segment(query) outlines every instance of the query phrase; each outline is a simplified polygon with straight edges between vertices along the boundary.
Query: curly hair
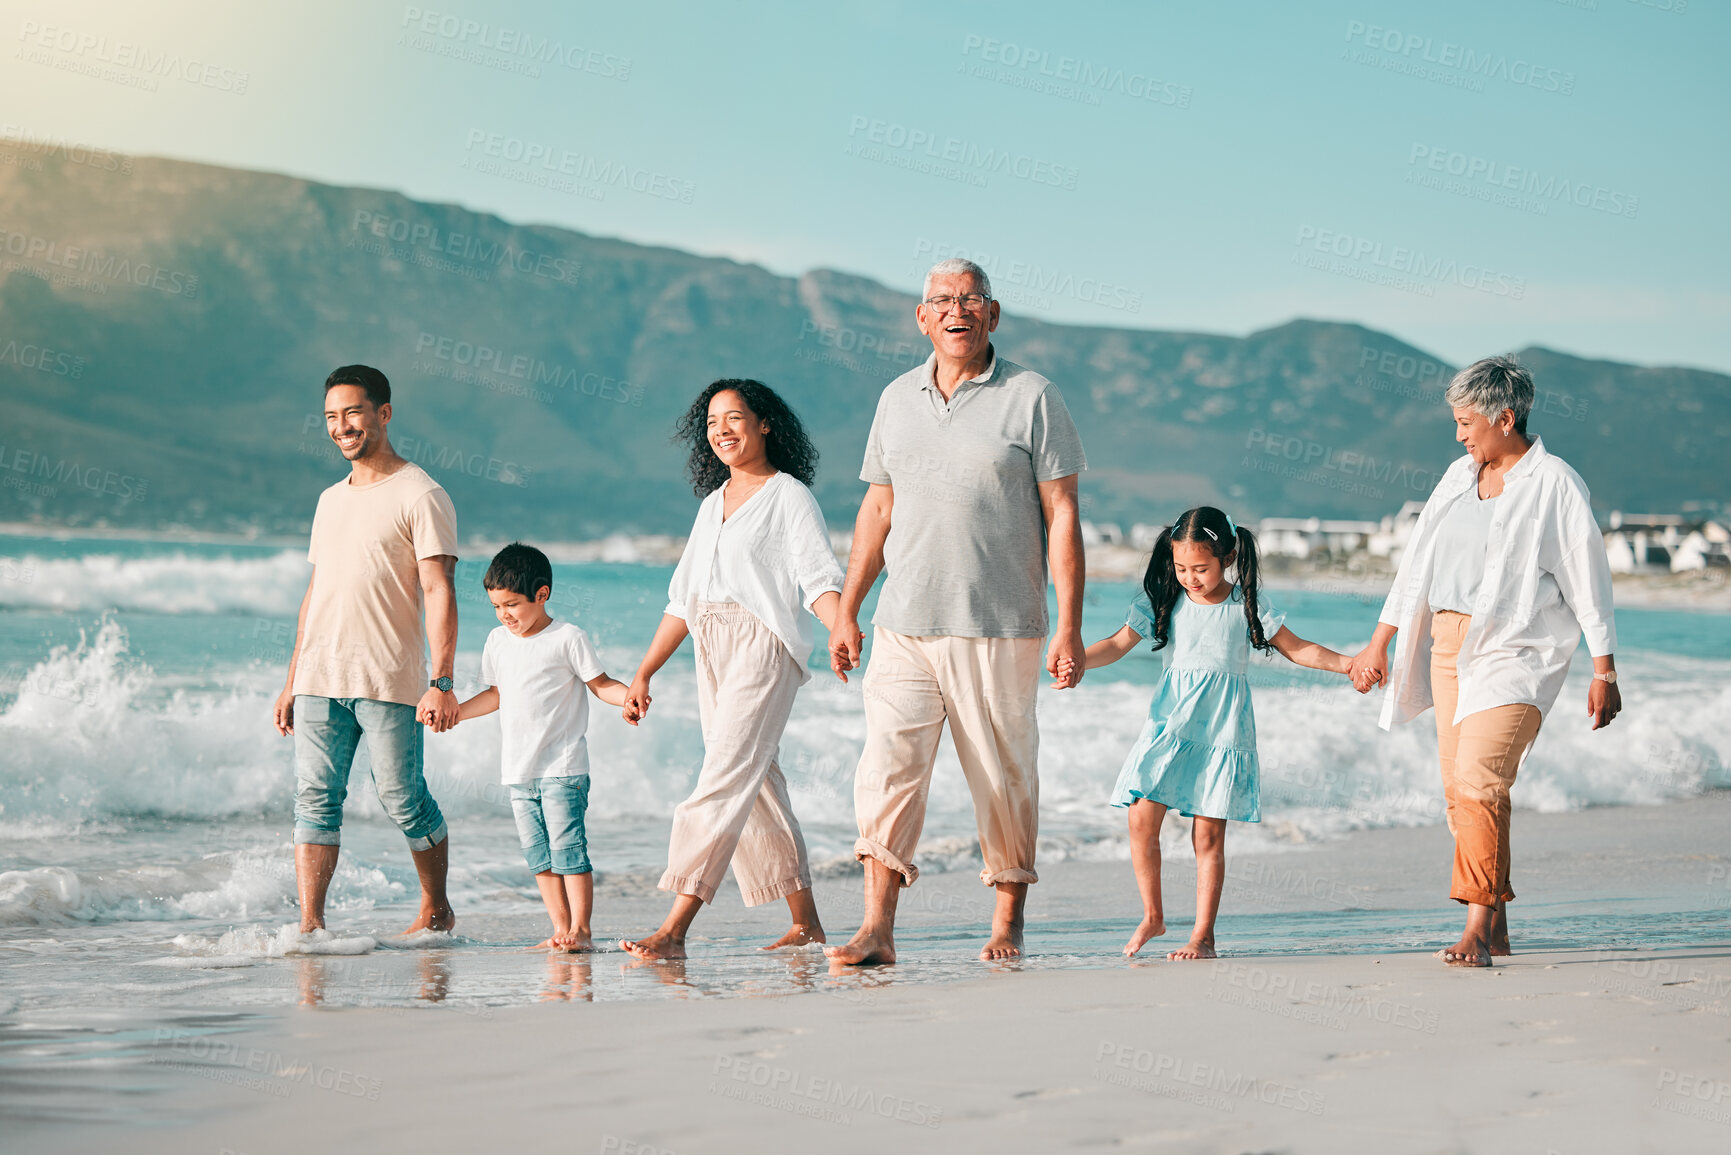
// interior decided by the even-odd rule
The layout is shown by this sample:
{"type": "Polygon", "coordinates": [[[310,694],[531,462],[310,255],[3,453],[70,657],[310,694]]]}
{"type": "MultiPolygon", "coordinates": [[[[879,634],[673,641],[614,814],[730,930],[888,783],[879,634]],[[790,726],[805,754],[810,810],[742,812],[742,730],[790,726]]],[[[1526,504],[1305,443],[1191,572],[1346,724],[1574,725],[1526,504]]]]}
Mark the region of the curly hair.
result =
{"type": "Polygon", "coordinates": [[[687,474],[697,496],[705,496],[721,486],[730,477],[730,469],[716,455],[709,441],[707,424],[710,403],[718,393],[730,390],[739,394],[750,412],[768,424],[767,455],[770,465],[809,486],[814,479],[819,455],[796,414],[774,390],[759,381],[748,379],[723,379],[714,382],[701,392],[677,423],[672,441],[689,445],[687,474]]]}
{"type": "Polygon", "coordinates": [[[1157,538],[1142,585],[1154,609],[1153,649],[1159,650],[1168,643],[1172,613],[1179,596],[1186,596],[1174,573],[1173,542],[1193,542],[1207,545],[1224,566],[1237,566],[1237,587],[1230,596],[1243,603],[1251,645],[1262,652],[1271,648],[1258,614],[1259,560],[1254,537],[1249,530],[1236,526],[1226,514],[1217,508],[1203,506],[1186,511],[1157,538]]]}

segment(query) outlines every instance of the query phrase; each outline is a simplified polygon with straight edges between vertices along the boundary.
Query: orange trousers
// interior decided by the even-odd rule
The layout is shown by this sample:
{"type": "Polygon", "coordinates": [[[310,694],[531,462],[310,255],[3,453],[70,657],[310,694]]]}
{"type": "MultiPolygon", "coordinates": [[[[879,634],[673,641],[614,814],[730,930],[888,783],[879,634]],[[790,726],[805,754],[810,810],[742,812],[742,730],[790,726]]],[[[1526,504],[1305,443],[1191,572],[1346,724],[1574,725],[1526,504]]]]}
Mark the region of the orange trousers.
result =
{"type": "Polygon", "coordinates": [[[1472,619],[1466,615],[1441,610],[1433,615],[1431,677],[1447,823],[1456,843],[1450,897],[1461,902],[1492,906],[1515,898],[1510,882],[1510,789],[1523,759],[1538,733],[1543,719],[1538,707],[1525,703],[1500,706],[1472,714],[1455,724],[1454,717],[1458,701],[1457,656],[1472,619]]]}

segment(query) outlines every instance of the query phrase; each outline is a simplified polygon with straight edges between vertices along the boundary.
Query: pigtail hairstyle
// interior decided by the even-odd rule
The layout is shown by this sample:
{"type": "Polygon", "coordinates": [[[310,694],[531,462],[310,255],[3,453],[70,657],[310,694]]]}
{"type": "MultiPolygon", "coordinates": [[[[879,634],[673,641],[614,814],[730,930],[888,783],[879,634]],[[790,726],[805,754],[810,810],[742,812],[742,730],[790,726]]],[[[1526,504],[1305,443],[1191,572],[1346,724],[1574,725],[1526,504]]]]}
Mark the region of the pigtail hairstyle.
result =
{"type": "Polygon", "coordinates": [[[1236,526],[1224,511],[1206,506],[1188,510],[1158,536],[1143,581],[1143,588],[1153,608],[1154,635],[1152,649],[1159,650],[1168,644],[1173,607],[1185,592],[1176,577],[1173,559],[1173,542],[1189,542],[1207,545],[1223,567],[1236,566],[1237,588],[1235,595],[1244,603],[1249,638],[1253,647],[1264,652],[1272,648],[1258,616],[1259,560],[1255,539],[1249,530],[1236,526]]]}

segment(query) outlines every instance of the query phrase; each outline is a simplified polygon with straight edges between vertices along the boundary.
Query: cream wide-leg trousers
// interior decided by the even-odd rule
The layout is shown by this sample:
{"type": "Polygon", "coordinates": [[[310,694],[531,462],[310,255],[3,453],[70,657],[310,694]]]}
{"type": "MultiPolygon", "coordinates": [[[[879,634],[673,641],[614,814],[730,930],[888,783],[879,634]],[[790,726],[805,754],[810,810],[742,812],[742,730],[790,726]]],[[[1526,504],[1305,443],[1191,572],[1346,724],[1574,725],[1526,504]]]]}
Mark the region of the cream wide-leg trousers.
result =
{"type": "Polygon", "coordinates": [[[697,602],[689,626],[694,643],[705,754],[695,789],[675,810],[667,868],[658,886],[711,903],[731,863],[746,906],[767,903],[812,885],[806,848],[777,759],[779,743],[801,681],[801,670],[782,642],[752,613],[736,603],[697,602]]]}

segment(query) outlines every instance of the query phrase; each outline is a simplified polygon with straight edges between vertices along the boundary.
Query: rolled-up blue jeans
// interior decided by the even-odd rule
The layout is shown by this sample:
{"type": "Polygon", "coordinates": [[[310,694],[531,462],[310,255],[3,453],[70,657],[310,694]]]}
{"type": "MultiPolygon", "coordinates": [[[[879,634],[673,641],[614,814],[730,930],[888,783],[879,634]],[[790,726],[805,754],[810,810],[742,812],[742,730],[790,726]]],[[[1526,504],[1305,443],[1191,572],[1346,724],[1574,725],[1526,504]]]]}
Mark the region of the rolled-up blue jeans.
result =
{"type": "Polygon", "coordinates": [[[294,810],[294,843],[339,845],[343,810],[354,753],[363,734],[366,739],[373,780],[382,808],[408,839],[411,851],[429,850],[447,837],[447,827],[440,809],[427,788],[423,771],[423,732],[412,705],[357,698],[334,699],[313,695],[295,695],[294,726],[297,789],[294,810]]]}
{"type": "Polygon", "coordinates": [[[538,778],[527,783],[510,785],[511,801],[525,861],[532,872],[574,875],[591,872],[592,867],[587,852],[585,817],[590,780],[587,774],[538,778]]]}

